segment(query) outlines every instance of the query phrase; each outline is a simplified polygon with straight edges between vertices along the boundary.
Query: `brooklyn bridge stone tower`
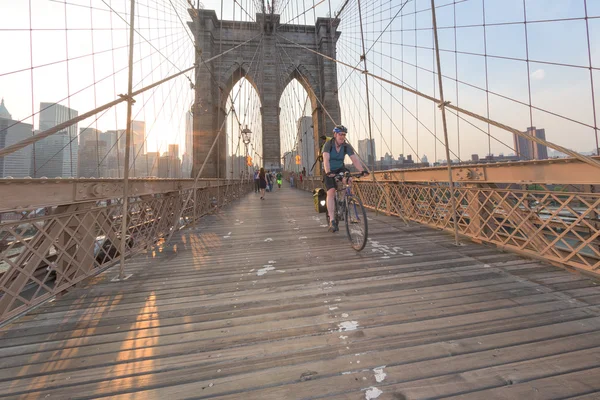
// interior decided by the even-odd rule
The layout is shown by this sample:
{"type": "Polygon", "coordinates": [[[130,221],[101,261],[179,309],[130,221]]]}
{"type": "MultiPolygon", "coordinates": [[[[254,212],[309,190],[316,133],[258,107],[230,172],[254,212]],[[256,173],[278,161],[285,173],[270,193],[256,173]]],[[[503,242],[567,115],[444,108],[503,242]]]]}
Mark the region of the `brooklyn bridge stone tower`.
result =
{"type": "MultiPolygon", "coordinates": [[[[335,123],[340,123],[340,109],[337,94],[337,76],[336,63],[306,49],[310,49],[336,59],[336,43],[340,33],[336,31],[339,20],[331,18],[318,18],[314,26],[280,24],[280,16],[276,14],[260,13],[256,15],[256,22],[219,21],[214,10],[193,9],[189,11],[193,21],[189,23],[194,34],[196,43],[195,102],[193,107],[194,155],[193,177],[197,173],[206,158],[213,143],[225,119],[227,98],[234,85],[242,78],[246,78],[256,90],[261,101],[263,164],[266,169],[279,168],[281,164],[279,105],[281,96],[288,83],[295,78],[306,90],[310,99],[315,139],[315,153],[322,142],[319,137],[329,136],[335,123]],[[221,52],[250,41],[212,61],[205,62],[221,52]]],[[[207,162],[201,177],[225,177],[226,165],[226,136],[224,131],[219,137],[218,143],[207,162]]]]}

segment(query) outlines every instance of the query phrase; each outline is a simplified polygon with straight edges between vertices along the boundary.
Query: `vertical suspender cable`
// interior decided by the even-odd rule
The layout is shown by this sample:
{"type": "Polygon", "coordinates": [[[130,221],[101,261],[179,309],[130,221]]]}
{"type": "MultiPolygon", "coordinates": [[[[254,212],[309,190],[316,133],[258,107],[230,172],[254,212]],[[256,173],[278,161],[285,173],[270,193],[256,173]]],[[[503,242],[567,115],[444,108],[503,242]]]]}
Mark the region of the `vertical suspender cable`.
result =
{"type": "Polygon", "coordinates": [[[587,7],[587,0],[584,0],[585,16],[587,39],[589,65],[591,88],[591,92],[592,106],[594,125],[594,132],[596,148],[596,155],[600,157],[600,149],[598,132],[598,128],[596,108],[595,95],[593,74],[592,63],[592,56],[590,40],[589,21],[587,7]]]}
{"type": "MultiPolygon", "coordinates": [[[[530,123],[530,127],[533,127],[532,102],[531,85],[531,70],[529,58],[528,32],[527,25],[527,21],[526,0],[523,0],[524,24],[525,43],[526,53],[527,74],[528,90],[529,107],[530,123]]],[[[536,144],[532,141],[528,141],[527,146],[531,148],[530,157],[532,159],[534,159],[535,149],[536,144]]],[[[520,153],[522,153],[522,149],[518,148],[521,146],[515,146],[520,153]]],[[[531,131],[530,135],[534,135],[531,131]]]]}
{"type": "MultiPolygon", "coordinates": [[[[35,135],[35,116],[34,118],[35,112],[34,83],[33,53],[33,40],[32,17],[32,13],[31,0],[29,0],[29,22],[30,56],[30,62],[31,70],[30,68],[31,80],[31,96],[32,118],[32,123],[31,132],[32,136],[35,135]]],[[[32,167],[31,176],[35,178],[36,176],[36,146],[34,142],[32,149],[32,167]]]]}
{"type": "Polygon", "coordinates": [[[132,120],[132,108],[133,100],[132,96],[133,74],[134,28],[135,19],[134,17],[135,5],[135,0],[131,0],[129,47],[129,68],[128,85],[126,138],[125,149],[124,171],[123,190],[123,203],[120,251],[121,260],[120,265],[119,279],[124,279],[125,256],[127,239],[128,213],[129,178],[129,166],[132,120]]]}
{"type": "MultiPolygon", "coordinates": [[[[456,10],[456,0],[454,0],[453,6],[454,30],[454,53],[456,81],[455,80],[456,100],[457,108],[459,105],[459,82],[458,61],[457,38],[456,10]]],[[[460,113],[456,112],[457,137],[457,154],[459,159],[461,159],[460,154],[460,113]]]]}
{"type": "MultiPolygon", "coordinates": [[[[361,57],[364,64],[365,85],[366,89],[367,112],[368,116],[369,138],[369,145],[373,154],[371,166],[371,171],[375,171],[375,164],[374,149],[372,135],[372,127],[370,105],[369,89],[368,82],[366,52],[364,38],[363,26],[362,17],[361,4],[360,0],[358,0],[358,6],[360,25],[361,36],[362,46],[362,53],[361,57]]],[[[373,177],[374,180],[374,174],[373,177]]]]}
{"type": "Polygon", "coordinates": [[[454,221],[454,226],[455,244],[459,246],[458,231],[458,223],[456,201],[454,193],[454,186],[452,178],[452,170],[450,156],[445,107],[442,78],[441,63],[440,59],[439,44],[437,26],[435,4],[435,0],[431,0],[432,16],[437,64],[437,71],[440,96],[440,105],[442,116],[442,120],[444,135],[446,156],[448,169],[448,178],[450,193],[450,198],[452,209],[452,213],[454,221]]]}

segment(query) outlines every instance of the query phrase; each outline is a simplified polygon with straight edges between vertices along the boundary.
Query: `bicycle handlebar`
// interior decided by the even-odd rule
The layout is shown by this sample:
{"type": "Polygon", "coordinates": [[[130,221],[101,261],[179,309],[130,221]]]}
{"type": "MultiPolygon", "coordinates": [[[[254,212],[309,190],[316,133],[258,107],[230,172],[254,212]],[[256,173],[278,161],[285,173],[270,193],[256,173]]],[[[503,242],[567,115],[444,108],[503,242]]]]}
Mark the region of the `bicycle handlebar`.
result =
{"type": "Polygon", "coordinates": [[[335,175],[334,179],[339,181],[340,180],[343,178],[351,177],[355,178],[359,178],[363,176],[363,174],[362,172],[356,173],[351,173],[347,171],[343,172],[341,172],[335,175]]]}

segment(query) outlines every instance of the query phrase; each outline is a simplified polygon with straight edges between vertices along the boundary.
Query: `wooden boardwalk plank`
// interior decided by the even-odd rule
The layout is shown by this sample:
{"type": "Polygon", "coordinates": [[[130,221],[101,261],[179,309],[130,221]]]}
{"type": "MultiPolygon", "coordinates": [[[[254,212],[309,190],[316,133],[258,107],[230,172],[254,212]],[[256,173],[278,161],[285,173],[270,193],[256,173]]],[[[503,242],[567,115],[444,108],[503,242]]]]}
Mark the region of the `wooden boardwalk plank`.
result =
{"type": "Polygon", "coordinates": [[[0,397],[85,398],[132,396],[151,398],[252,398],[261,399],[340,398],[364,399],[371,386],[382,392],[378,398],[427,398],[458,395],[490,398],[529,393],[534,386],[527,384],[556,376],[580,379],[568,396],[589,396],[598,390],[596,383],[587,385],[589,372],[597,369],[600,350],[600,290],[591,279],[470,242],[456,248],[447,234],[416,225],[406,226],[397,218],[369,214],[370,242],[361,254],[353,251],[344,235],[327,233],[323,215],[314,214],[310,194],[285,188],[260,201],[253,194],[216,214],[205,217],[198,226],[178,233],[170,245],[161,244],[128,262],[127,272],[135,275],[127,282],[110,282],[115,272],[109,271],[0,330],[0,397]],[[378,381],[375,368],[385,365],[386,379],[378,381]]]}

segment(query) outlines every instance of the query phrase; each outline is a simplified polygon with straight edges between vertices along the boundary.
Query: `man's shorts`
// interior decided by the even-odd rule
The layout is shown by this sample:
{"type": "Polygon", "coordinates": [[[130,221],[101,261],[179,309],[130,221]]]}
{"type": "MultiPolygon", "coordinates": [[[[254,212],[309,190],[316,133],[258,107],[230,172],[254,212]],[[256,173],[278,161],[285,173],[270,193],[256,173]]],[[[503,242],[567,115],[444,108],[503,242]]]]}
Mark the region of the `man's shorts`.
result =
{"type": "MultiPolygon", "coordinates": [[[[325,175],[324,178],[324,183],[327,190],[333,189],[336,188],[335,178],[325,175]]],[[[331,173],[338,174],[338,173],[348,171],[346,168],[343,167],[335,170],[332,170],[331,173]]]]}

